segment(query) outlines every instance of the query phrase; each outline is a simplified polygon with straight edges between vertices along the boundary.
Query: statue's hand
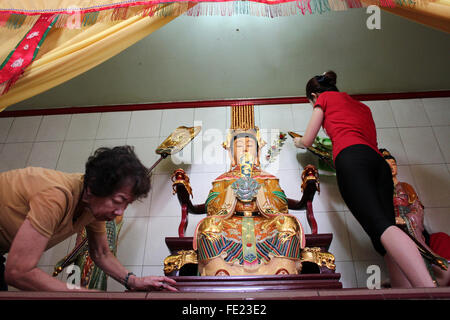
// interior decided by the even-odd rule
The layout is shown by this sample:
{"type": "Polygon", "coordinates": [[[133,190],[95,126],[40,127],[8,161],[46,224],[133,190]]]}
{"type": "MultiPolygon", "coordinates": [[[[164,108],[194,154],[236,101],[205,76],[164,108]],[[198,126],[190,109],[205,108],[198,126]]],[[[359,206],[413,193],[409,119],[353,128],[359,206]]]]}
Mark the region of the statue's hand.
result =
{"type": "Polygon", "coordinates": [[[171,286],[176,284],[176,281],[170,278],[163,276],[147,276],[145,277],[131,277],[129,281],[130,283],[130,288],[134,291],[151,291],[158,290],[179,291],[175,287],[171,286]]]}

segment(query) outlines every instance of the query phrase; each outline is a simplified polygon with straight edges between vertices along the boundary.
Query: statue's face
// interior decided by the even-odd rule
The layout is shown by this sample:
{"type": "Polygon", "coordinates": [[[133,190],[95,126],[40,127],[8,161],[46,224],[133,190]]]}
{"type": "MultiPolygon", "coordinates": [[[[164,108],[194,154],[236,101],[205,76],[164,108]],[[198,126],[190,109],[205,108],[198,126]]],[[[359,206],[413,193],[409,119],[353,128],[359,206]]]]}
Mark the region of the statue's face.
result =
{"type": "Polygon", "coordinates": [[[239,160],[244,153],[248,153],[253,156],[253,159],[257,160],[258,151],[258,147],[256,142],[253,138],[247,137],[241,137],[234,140],[233,152],[234,150],[233,159],[235,164],[238,164],[240,162],[239,160]]]}
{"type": "Polygon", "coordinates": [[[389,165],[391,169],[392,175],[394,177],[396,176],[398,172],[397,169],[397,165],[395,160],[393,159],[386,159],[386,160],[389,165]]]}

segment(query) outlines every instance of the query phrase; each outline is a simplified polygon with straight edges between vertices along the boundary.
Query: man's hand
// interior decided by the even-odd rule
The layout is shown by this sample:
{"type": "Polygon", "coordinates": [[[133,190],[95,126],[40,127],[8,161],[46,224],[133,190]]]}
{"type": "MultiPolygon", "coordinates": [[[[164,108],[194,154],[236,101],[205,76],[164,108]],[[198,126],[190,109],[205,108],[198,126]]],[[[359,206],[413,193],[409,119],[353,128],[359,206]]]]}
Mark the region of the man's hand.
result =
{"type": "Polygon", "coordinates": [[[176,281],[170,278],[163,276],[151,276],[141,277],[131,276],[129,279],[129,286],[132,291],[151,291],[158,290],[179,291],[174,287],[171,286],[176,284],[176,281]]]}

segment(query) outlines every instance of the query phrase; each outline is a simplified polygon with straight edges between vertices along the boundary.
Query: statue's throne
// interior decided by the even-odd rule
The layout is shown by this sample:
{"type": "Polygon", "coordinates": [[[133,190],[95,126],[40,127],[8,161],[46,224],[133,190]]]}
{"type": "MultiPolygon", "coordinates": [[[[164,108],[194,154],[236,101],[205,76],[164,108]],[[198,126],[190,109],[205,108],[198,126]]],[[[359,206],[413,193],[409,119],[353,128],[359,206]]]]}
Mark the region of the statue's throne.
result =
{"type": "Polygon", "coordinates": [[[253,291],[283,289],[318,288],[341,288],[340,275],[335,272],[334,256],[328,252],[333,234],[319,234],[314,216],[312,204],[315,193],[319,191],[319,178],[317,169],[310,164],[303,170],[301,187],[303,194],[301,201],[289,199],[281,188],[277,178],[261,169],[259,159],[261,150],[265,143],[254,120],[254,107],[250,105],[231,106],[231,126],[223,146],[227,150],[231,163],[229,171],[216,178],[212,184],[212,188],[205,203],[195,205],[191,201],[192,192],[188,177],[182,169],[175,170],[172,176],[173,189],[181,205],[181,222],[178,228],[178,237],[165,238],[171,255],[164,260],[164,274],[176,277],[178,287],[180,291],[253,291]],[[197,226],[194,237],[185,237],[189,214],[207,215],[197,226]],[[305,210],[311,234],[305,235],[302,226],[296,217],[288,213],[290,211],[305,210]]]}
{"type": "Polygon", "coordinates": [[[317,170],[314,166],[310,165],[303,170],[302,177],[302,185],[303,195],[301,200],[288,199],[289,210],[298,211],[306,211],[307,220],[311,230],[311,234],[306,234],[306,245],[302,252],[302,270],[300,275],[249,276],[209,276],[205,277],[198,276],[196,253],[193,249],[193,237],[184,236],[188,225],[189,214],[206,215],[206,209],[205,204],[193,204],[190,198],[192,193],[188,177],[182,169],[175,170],[172,177],[174,192],[177,196],[181,206],[181,220],[178,230],[178,237],[166,237],[165,241],[171,253],[164,261],[164,271],[167,276],[175,276],[180,291],[199,291],[244,290],[253,290],[282,289],[286,290],[299,289],[324,288],[330,289],[335,288],[342,288],[340,281],[340,274],[335,272],[334,256],[328,251],[333,237],[332,233],[319,233],[312,206],[313,198],[320,188],[317,174],[317,170]]]}

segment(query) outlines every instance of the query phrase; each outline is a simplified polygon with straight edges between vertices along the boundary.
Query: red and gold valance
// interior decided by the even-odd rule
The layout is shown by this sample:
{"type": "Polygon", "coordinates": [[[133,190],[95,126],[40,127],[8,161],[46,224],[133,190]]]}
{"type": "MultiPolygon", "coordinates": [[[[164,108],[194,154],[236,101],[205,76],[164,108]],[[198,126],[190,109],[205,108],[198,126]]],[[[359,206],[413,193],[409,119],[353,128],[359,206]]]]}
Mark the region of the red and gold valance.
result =
{"type": "Polygon", "coordinates": [[[111,20],[126,20],[130,15],[129,8],[138,6],[143,9],[138,12],[143,15],[161,15],[168,16],[173,15],[177,16],[181,12],[174,12],[172,8],[163,6],[169,3],[178,2],[178,10],[191,16],[218,15],[226,16],[237,15],[248,15],[272,17],[321,13],[329,11],[337,11],[365,7],[371,4],[389,8],[426,6],[430,2],[448,2],[448,0],[423,0],[419,2],[411,0],[373,0],[369,1],[363,0],[247,0],[243,1],[229,0],[183,0],[179,1],[167,0],[134,1],[102,0],[46,0],[0,0],[0,26],[4,25],[15,28],[28,23],[34,23],[36,15],[49,14],[60,15],[55,27],[74,26],[74,17],[81,26],[87,26],[106,19],[111,20]],[[192,3],[199,4],[192,7],[192,3]],[[187,11],[188,5],[192,8],[187,11]]]}

